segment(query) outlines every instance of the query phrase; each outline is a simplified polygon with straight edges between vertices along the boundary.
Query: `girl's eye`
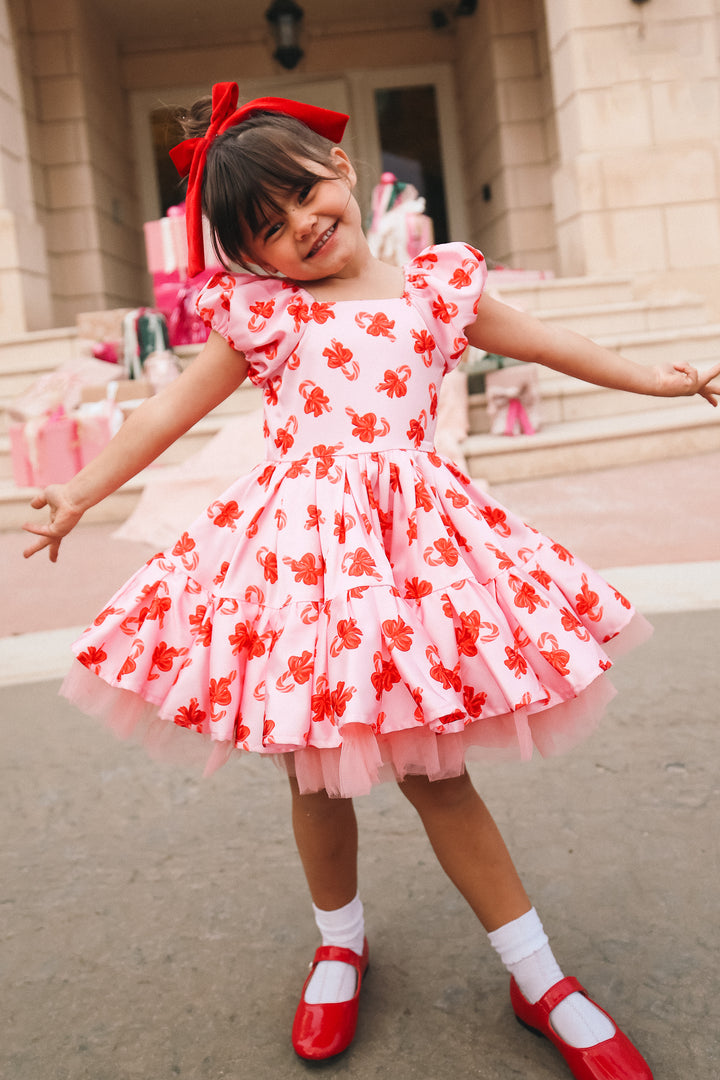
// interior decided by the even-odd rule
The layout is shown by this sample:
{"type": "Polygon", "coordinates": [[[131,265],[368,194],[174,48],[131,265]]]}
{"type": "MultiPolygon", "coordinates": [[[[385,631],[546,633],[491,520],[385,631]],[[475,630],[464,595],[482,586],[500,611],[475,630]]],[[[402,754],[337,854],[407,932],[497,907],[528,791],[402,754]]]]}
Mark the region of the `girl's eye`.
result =
{"type": "Polygon", "coordinates": [[[265,240],[269,240],[278,233],[281,227],[281,222],[276,222],[267,229],[265,233],[265,240]]]}
{"type": "Polygon", "coordinates": [[[297,197],[298,203],[302,205],[310,195],[314,187],[316,182],[313,182],[308,184],[300,190],[297,197]]]}

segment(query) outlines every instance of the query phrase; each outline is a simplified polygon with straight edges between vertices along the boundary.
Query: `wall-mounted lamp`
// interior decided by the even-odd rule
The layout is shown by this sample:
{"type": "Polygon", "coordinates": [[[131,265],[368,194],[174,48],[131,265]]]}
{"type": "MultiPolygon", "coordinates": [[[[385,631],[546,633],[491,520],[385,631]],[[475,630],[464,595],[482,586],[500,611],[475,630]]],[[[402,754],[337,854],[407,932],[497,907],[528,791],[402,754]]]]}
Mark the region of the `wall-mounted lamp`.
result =
{"type": "Polygon", "coordinates": [[[272,27],[276,48],[273,56],[283,67],[289,70],[294,69],[305,54],[299,44],[300,30],[304,14],[303,9],[293,0],[274,0],[264,15],[272,27]]]}
{"type": "Polygon", "coordinates": [[[469,16],[475,14],[477,7],[477,0],[460,0],[456,5],[433,9],[430,14],[430,18],[431,24],[434,29],[443,29],[449,26],[455,18],[469,16]]]}

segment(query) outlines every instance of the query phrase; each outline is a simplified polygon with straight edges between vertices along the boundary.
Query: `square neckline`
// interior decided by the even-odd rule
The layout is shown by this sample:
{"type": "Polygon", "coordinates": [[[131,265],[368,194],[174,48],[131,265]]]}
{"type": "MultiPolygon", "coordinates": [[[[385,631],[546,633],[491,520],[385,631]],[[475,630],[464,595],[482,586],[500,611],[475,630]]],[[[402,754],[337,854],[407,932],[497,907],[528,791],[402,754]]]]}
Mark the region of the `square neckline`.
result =
{"type": "Polygon", "coordinates": [[[404,300],[409,302],[408,287],[408,274],[407,274],[409,263],[404,263],[401,268],[403,276],[403,283],[402,292],[398,295],[389,297],[373,298],[362,298],[353,299],[349,298],[334,300],[321,300],[302,284],[295,282],[293,283],[294,287],[307,296],[314,303],[325,304],[329,303],[336,304],[358,304],[393,303],[404,300]]]}

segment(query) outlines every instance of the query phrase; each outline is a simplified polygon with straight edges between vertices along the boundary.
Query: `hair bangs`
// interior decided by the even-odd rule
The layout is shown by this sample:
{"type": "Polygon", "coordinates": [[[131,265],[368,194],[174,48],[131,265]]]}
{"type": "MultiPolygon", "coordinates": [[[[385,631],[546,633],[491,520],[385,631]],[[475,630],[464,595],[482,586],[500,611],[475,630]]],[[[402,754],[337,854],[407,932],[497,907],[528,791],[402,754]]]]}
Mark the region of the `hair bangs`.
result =
{"type": "Polygon", "coordinates": [[[292,156],[285,154],[273,155],[268,161],[251,162],[252,182],[247,184],[245,192],[239,193],[238,208],[251,234],[256,237],[268,222],[283,212],[282,201],[317,180],[318,174],[292,156]]]}

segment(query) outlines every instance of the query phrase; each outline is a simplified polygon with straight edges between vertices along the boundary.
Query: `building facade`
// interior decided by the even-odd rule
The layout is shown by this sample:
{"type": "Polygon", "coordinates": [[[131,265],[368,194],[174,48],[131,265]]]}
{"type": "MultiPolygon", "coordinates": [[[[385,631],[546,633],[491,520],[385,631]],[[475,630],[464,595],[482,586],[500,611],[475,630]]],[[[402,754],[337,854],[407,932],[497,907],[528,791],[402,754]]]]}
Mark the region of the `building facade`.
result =
{"type": "Polygon", "coordinates": [[[265,11],[270,0],[216,0],[212,15],[186,0],[124,0],[0,0],[0,338],[74,323],[77,312],[150,302],[141,224],[160,215],[174,194],[163,162],[172,106],[186,104],[216,81],[238,80],[243,98],[270,93],[334,107],[352,114],[346,148],[360,165],[360,197],[367,211],[372,186],[389,164],[401,179],[414,180],[420,157],[438,238],[468,239],[498,263],[571,275],[631,273],[641,291],[688,289],[702,294],[720,318],[720,0],[489,0],[444,6],[436,0],[306,2],[301,43],[305,56],[291,72],[275,61],[265,11]]]}

